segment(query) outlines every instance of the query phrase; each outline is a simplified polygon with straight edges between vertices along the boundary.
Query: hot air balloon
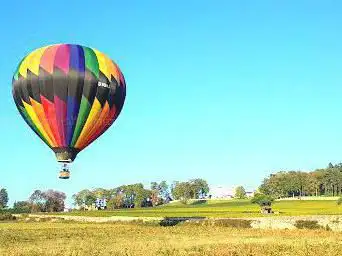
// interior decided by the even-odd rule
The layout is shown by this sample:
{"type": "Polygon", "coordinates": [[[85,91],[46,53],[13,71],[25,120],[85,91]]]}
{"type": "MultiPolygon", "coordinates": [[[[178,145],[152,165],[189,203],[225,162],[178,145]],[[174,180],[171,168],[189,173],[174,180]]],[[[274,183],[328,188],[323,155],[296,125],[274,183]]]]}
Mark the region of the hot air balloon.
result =
{"type": "Polygon", "coordinates": [[[120,113],[124,104],[126,93],[126,86],[124,77],[118,66],[108,57],[97,49],[74,44],[57,44],[43,47],[35,50],[22,59],[13,77],[12,90],[15,103],[20,114],[29,126],[54,152],[58,162],[64,163],[59,177],[65,179],[69,178],[68,164],[74,160],[77,154],[89,145],[107,130],[114,122],[120,113]]]}

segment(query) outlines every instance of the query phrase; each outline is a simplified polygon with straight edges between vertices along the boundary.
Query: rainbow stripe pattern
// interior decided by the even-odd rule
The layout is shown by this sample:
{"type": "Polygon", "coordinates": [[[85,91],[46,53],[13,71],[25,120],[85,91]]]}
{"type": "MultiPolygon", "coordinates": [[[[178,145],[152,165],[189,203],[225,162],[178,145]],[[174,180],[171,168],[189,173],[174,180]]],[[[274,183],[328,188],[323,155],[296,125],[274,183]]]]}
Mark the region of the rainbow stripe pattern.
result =
{"type": "MultiPolygon", "coordinates": [[[[120,113],[124,104],[126,93],[126,86],[124,77],[118,66],[104,54],[96,49],[74,44],[57,44],[40,48],[35,50],[22,59],[13,76],[12,90],[15,103],[22,117],[35,133],[53,150],[57,153],[66,152],[66,157],[71,157],[68,153],[73,152],[71,158],[75,158],[77,153],[82,150],[104,133],[113,123],[120,113]]],[[[62,161],[67,159],[57,159],[62,161]]]]}

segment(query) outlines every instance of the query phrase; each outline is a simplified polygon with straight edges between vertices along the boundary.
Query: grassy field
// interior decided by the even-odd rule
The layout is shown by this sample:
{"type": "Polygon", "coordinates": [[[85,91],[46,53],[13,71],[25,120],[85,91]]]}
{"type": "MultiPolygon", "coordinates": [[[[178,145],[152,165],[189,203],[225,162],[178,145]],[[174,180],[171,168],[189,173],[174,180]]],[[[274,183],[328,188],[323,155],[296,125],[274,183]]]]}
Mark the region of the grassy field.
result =
{"type": "Polygon", "coordinates": [[[214,256],[225,255],[238,256],[247,255],[252,256],[271,255],[278,256],[282,255],[311,256],[324,255],[335,256],[342,254],[342,234],[321,230],[267,230],[237,229],[224,227],[190,226],[185,225],[170,227],[150,226],[135,224],[117,224],[45,223],[18,223],[0,223],[0,255],[4,256],[71,255],[84,255],[91,256],[95,255],[140,256],[171,255],[175,256],[190,255],[201,255],[214,256]]]}
{"type": "MultiPolygon", "coordinates": [[[[252,204],[247,200],[228,200],[224,201],[220,200],[209,200],[205,202],[196,201],[188,205],[184,205],[177,202],[162,206],[151,208],[144,208],[122,209],[111,211],[76,211],[69,213],[63,213],[61,214],[99,217],[116,216],[154,217],[251,217],[266,216],[261,214],[260,213],[260,209],[258,205],[252,204]]],[[[310,201],[290,200],[288,201],[278,201],[273,203],[273,210],[280,213],[275,216],[288,216],[311,215],[342,215],[342,206],[337,206],[336,201],[324,200],[310,201]]]]}

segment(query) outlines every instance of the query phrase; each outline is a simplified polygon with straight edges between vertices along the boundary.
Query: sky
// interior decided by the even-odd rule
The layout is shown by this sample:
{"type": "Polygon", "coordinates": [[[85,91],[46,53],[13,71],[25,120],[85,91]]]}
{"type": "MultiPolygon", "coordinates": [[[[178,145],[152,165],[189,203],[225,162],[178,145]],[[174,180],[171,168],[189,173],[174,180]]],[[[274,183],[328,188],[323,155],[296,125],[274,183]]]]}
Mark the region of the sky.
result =
{"type": "Polygon", "coordinates": [[[152,181],[181,181],[198,177],[206,179],[210,185],[242,185],[255,188],[271,173],[282,170],[296,170],[309,171],[342,161],[342,15],[342,3],[338,1],[295,1],[227,1],[223,0],[125,1],[60,1],[7,1],[2,4],[0,19],[0,44],[1,48],[0,69],[0,186],[8,190],[10,201],[26,200],[35,189],[55,189],[67,193],[69,205],[72,195],[84,188],[113,188],[122,184],[142,182],[147,185],[152,181]],[[11,89],[12,76],[20,60],[34,49],[54,43],[74,43],[97,48],[115,60],[124,74],[127,85],[126,101],[120,116],[109,130],[90,146],[80,153],[70,168],[72,177],[68,180],[57,179],[60,166],[51,150],[33,133],[20,116],[13,101],[11,89]]]}

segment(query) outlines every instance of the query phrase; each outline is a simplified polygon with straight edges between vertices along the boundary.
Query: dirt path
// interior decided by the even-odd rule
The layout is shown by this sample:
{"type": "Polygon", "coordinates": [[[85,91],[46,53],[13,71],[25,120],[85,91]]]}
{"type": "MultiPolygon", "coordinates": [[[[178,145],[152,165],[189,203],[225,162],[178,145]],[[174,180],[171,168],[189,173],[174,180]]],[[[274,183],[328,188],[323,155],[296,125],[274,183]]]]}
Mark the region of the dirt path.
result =
{"type": "MultiPolygon", "coordinates": [[[[313,221],[317,221],[317,224],[325,228],[330,229],[334,231],[342,231],[342,215],[322,215],[318,216],[288,216],[266,217],[242,218],[234,218],[237,219],[251,220],[251,227],[257,229],[296,229],[295,225],[297,220],[313,221]]],[[[38,222],[42,218],[52,218],[57,220],[59,219],[75,221],[84,222],[93,222],[97,223],[114,222],[131,222],[135,221],[152,222],[160,222],[165,218],[159,217],[132,217],[122,216],[100,217],[75,216],[69,215],[53,215],[29,214],[28,218],[36,218],[38,222]]],[[[189,220],[188,218],[170,218],[174,220],[193,221],[201,221],[201,219],[193,219],[189,220]]],[[[223,220],[228,218],[208,218],[214,222],[217,220],[223,220]]]]}

